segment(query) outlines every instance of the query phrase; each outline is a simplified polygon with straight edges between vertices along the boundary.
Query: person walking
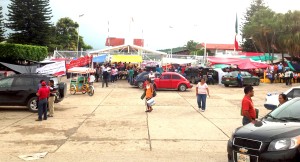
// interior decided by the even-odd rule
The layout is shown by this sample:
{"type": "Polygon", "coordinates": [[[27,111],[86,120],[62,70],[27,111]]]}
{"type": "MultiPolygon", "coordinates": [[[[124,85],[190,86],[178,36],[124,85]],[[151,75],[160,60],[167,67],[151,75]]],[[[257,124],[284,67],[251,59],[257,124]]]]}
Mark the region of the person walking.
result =
{"type": "Polygon", "coordinates": [[[39,102],[38,103],[38,119],[35,121],[42,121],[42,116],[44,116],[43,120],[47,120],[47,99],[49,96],[50,91],[48,87],[47,88],[46,83],[44,80],[41,84],[41,87],[36,94],[38,97],[39,102]]]}
{"type": "Polygon", "coordinates": [[[196,92],[198,107],[200,111],[200,108],[202,112],[204,112],[206,108],[206,101],[207,95],[210,96],[209,90],[204,78],[202,78],[200,82],[197,84],[196,88],[196,92]]]}
{"type": "Polygon", "coordinates": [[[48,100],[49,112],[48,117],[53,117],[54,113],[54,103],[57,90],[56,89],[54,86],[54,81],[52,80],[49,81],[49,86],[50,94],[48,100]]]}
{"type": "Polygon", "coordinates": [[[145,112],[151,112],[153,110],[152,106],[147,103],[147,101],[151,99],[153,97],[153,93],[154,89],[153,88],[153,84],[151,83],[151,79],[149,78],[147,78],[145,82],[145,90],[144,88],[145,92],[146,96],[145,95],[146,99],[145,102],[147,109],[145,112]]]}
{"type": "Polygon", "coordinates": [[[245,125],[249,123],[255,123],[256,115],[256,113],[251,97],[255,96],[254,95],[254,91],[252,86],[246,86],[244,89],[245,96],[244,97],[242,101],[242,114],[243,118],[242,120],[242,124],[245,125]]]}

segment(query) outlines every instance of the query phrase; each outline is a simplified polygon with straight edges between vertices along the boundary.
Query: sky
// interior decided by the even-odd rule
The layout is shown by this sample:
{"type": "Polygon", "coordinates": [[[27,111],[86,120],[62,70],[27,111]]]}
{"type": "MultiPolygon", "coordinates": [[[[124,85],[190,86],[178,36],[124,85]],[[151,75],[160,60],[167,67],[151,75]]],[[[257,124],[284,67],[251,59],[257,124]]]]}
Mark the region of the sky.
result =
{"type": "MultiPolygon", "coordinates": [[[[140,38],[144,39],[144,46],[154,50],[179,47],[185,45],[190,39],[200,43],[203,42],[209,43],[234,44],[236,13],[238,17],[238,23],[241,24],[244,15],[252,0],[175,0],[171,1],[167,0],[50,0],[50,4],[53,16],[52,21],[55,24],[61,18],[68,17],[79,23],[79,34],[83,37],[85,42],[97,49],[101,49],[105,48],[105,41],[107,37],[125,38],[125,44],[132,44],[134,38],[140,38]]],[[[284,13],[290,10],[300,10],[300,0],[265,0],[266,5],[276,12],[284,13]]],[[[11,2],[8,0],[0,0],[1,4],[4,8],[3,12],[7,13],[6,5],[11,2]]],[[[239,35],[238,37],[239,41],[242,39],[239,35]]]]}

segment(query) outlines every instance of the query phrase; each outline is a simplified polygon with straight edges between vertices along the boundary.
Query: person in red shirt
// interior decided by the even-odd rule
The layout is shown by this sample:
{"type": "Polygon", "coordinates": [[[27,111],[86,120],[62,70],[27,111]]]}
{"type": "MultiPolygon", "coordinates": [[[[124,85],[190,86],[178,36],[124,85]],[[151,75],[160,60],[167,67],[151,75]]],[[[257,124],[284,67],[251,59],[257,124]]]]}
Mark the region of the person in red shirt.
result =
{"type": "Polygon", "coordinates": [[[245,125],[249,123],[255,123],[256,113],[251,97],[255,96],[254,95],[253,87],[251,86],[246,86],[244,89],[244,91],[245,95],[242,101],[242,115],[243,117],[242,124],[245,125]]]}
{"type": "Polygon", "coordinates": [[[38,103],[38,119],[35,121],[42,121],[42,116],[44,116],[43,120],[47,120],[47,107],[48,99],[50,92],[49,88],[46,86],[46,82],[44,80],[41,84],[41,86],[36,94],[38,97],[39,102],[38,103]]]}

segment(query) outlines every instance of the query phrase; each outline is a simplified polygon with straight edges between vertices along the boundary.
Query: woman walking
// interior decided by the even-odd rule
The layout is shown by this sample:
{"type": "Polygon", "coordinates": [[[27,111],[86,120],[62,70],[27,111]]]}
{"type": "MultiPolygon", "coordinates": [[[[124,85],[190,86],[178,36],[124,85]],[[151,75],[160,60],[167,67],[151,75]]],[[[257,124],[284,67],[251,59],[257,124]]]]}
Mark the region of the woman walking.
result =
{"type": "Polygon", "coordinates": [[[153,93],[154,89],[153,91],[153,86],[151,82],[151,80],[152,79],[148,78],[147,79],[145,82],[145,91],[146,97],[145,95],[146,99],[145,101],[147,109],[145,112],[151,112],[153,110],[152,106],[147,103],[147,101],[151,99],[153,97],[153,93]]]}
{"type": "Polygon", "coordinates": [[[207,95],[210,96],[209,93],[208,85],[205,83],[205,79],[203,78],[202,77],[201,82],[198,83],[196,87],[196,92],[198,107],[200,111],[200,108],[202,112],[204,112],[206,108],[206,101],[207,95]]]}

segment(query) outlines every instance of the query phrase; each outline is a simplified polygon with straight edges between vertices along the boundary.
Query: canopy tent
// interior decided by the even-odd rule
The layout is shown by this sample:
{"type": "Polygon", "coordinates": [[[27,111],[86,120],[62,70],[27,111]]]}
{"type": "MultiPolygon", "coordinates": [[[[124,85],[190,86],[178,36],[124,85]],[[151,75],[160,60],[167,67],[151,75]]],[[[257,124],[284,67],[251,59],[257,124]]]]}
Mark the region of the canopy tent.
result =
{"type": "Polygon", "coordinates": [[[75,67],[68,69],[68,73],[77,73],[81,74],[94,73],[96,72],[96,70],[91,68],[83,67],[75,67]]]}
{"type": "MultiPolygon", "coordinates": [[[[293,64],[289,61],[287,61],[288,66],[292,71],[296,71],[294,67],[293,68],[293,64]]],[[[299,66],[299,65],[298,64],[298,66],[299,66]]]]}
{"type": "Polygon", "coordinates": [[[36,73],[36,69],[38,68],[38,65],[29,65],[31,66],[18,65],[12,64],[1,62],[0,63],[3,65],[14,71],[22,74],[25,73],[36,73]]]}
{"type": "Polygon", "coordinates": [[[259,56],[244,57],[240,57],[243,58],[250,58],[255,61],[260,61],[264,62],[274,60],[278,59],[276,58],[278,57],[273,57],[271,56],[267,53],[264,54],[259,56]]]}
{"type": "Polygon", "coordinates": [[[227,64],[216,64],[212,66],[215,68],[219,68],[220,69],[225,68],[231,66],[227,64]]]}
{"type": "Polygon", "coordinates": [[[237,65],[239,69],[251,69],[262,68],[266,68],[270,65],[263,63],[251,61],[251,59],[232,58],[223,58],[211,57],[207,59],[212,65],[217,64],[226,64],[230,65],[232,64],[237,65]]]}
{"type": "Polygon", "coordinates": [[[102,55],[98,55],[100,56],[93,57],[93,62],[102,63],[106,61],[107,55],[108,54],[104,54],[102,55]]]}
{"type": "Polygon", "coordinates": [[[130,51],[134,51],[136,53],[140,54],[145,53],[149,53],[157,55],[163,55],[163,56],[167,55],[167,53],[153,50],[139,46],[133,45],[121,45],[119,46],[109,47],[104,49],[92,51],[89,52],[89,54],[95,55],[103,53],[114,53],[122,51],[127,51],[125,52],[130,53],[130,51]]]}
{"type": "Polygon", "coordinates": [[[124,62],[139,63],[143,61],[142,59],[142,56],[136,55],[113,55],[111,61],[112,62],[124,62]]]}

